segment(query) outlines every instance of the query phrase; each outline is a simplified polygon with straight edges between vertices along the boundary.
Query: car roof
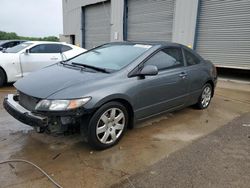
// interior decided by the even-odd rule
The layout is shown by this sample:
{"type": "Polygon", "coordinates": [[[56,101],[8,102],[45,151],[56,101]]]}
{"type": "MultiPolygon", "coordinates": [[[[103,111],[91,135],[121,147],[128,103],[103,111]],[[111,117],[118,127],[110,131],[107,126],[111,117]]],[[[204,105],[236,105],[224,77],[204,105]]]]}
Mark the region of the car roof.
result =
{"type": "Polygon", "coordinates": [[[170,42],[166,41],[125,41],[121,42],[112,42],[107,44],[129,44],[133,45],[137,44],[148,45],[155,46],[166,47],[173,46],[180,47],[184,46],[184,45],[177,43],[170,42]]]}
{"type": "Polygon", "coordinates": [[[26,41],[26,43],[30,43],[39,44],[68,44],[64,42],[59,42],[45,41],[26,41]]]}

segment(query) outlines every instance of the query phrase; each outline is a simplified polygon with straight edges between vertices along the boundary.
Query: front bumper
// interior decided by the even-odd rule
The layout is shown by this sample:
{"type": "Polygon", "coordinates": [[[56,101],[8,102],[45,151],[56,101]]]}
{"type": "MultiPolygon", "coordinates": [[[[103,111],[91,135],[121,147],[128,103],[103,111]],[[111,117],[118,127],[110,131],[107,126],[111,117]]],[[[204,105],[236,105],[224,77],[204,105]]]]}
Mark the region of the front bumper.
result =
{"type": "Polygon", "coordinates": [[[21,106],[15,99],[16,96],[12,94],[9,94],[9,95],[5,97],[3,104],[3,105],[7,112],[11,115],[16,119],[25,124],[35,127],[43,127],[48,125],[48,117],[43,116],[35,114],[21,106]]]}

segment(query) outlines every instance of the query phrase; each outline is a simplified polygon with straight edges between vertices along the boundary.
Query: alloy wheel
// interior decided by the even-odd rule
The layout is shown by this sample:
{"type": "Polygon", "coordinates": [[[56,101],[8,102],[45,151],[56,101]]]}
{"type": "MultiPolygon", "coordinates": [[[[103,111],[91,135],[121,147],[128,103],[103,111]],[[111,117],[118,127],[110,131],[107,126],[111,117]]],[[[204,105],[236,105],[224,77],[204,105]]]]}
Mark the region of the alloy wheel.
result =
{"type": "Polygon", "coordinates": [[[201,102],[201,103],[204,108],[208,106],[210,102],[211,98],[211,96],[212,92],[210,87],[208,86],[206,86],[203,91],[202,93],[201,102]]]}
{"type": "Polygon", "coordinates": [[[96,128],[96,135],[99,141],[104,144],[110,144],[115,142],[121,135],[125,126],[126,120],[123,111],[118,108],[111,108],[107,110],[100,116],[96,128]]]}

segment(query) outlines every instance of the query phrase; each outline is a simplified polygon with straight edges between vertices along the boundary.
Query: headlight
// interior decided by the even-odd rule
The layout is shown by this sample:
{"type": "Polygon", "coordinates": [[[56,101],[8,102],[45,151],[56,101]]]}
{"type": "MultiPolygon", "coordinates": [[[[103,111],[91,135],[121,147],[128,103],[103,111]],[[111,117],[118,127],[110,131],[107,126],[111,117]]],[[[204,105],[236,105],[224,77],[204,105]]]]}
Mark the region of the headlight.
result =
{"type": "Polygon", "coordinates": [[[82,106],[88,102],[91,98],[92,97],[88,97],[80,99],[66,100],[42,100],[36,105],[35,109],[37,110],[44,111],[48,111],[48,110],[52,111],[56,111],[69,110],[77,108],[82,106]]]}

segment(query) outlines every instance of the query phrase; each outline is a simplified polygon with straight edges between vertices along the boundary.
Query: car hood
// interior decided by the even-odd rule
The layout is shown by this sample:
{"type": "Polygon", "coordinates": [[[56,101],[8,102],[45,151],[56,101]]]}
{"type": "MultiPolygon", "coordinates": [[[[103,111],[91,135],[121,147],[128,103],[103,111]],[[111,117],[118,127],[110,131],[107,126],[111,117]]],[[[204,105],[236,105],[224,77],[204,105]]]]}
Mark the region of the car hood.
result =
{"type": "MultiPolygon", "coordinates": [[[[98,72],[91,72],[83,71],[71,67],[67,67],[60,64],[57,64],[50,66],[40,70],[32,73],[25,77],[17,81],[14,85],[17,90],[30,96],[44,99],[50,96],[59,92],[63,92],[64,89],[69,89],[77,86],[78,85],[86,85],[86,93],[87,91],[88,85],[93,84],[96,82],[100,81],[109,76],[109,74],[98,72]]],[[[79,96],[80,97],[82,96],[82,92],[79,96]]],[[[71,96],[68,97],[71,98],[71,96]]]]}
{"type": "Polygon", "coordinates": [[[14,61],[15,63],[16,57],[18,57],[18,54],[14,53],[3,53],[1,50],[0,55],[0,64],[3,63],[11,61],[14,61]]]}

